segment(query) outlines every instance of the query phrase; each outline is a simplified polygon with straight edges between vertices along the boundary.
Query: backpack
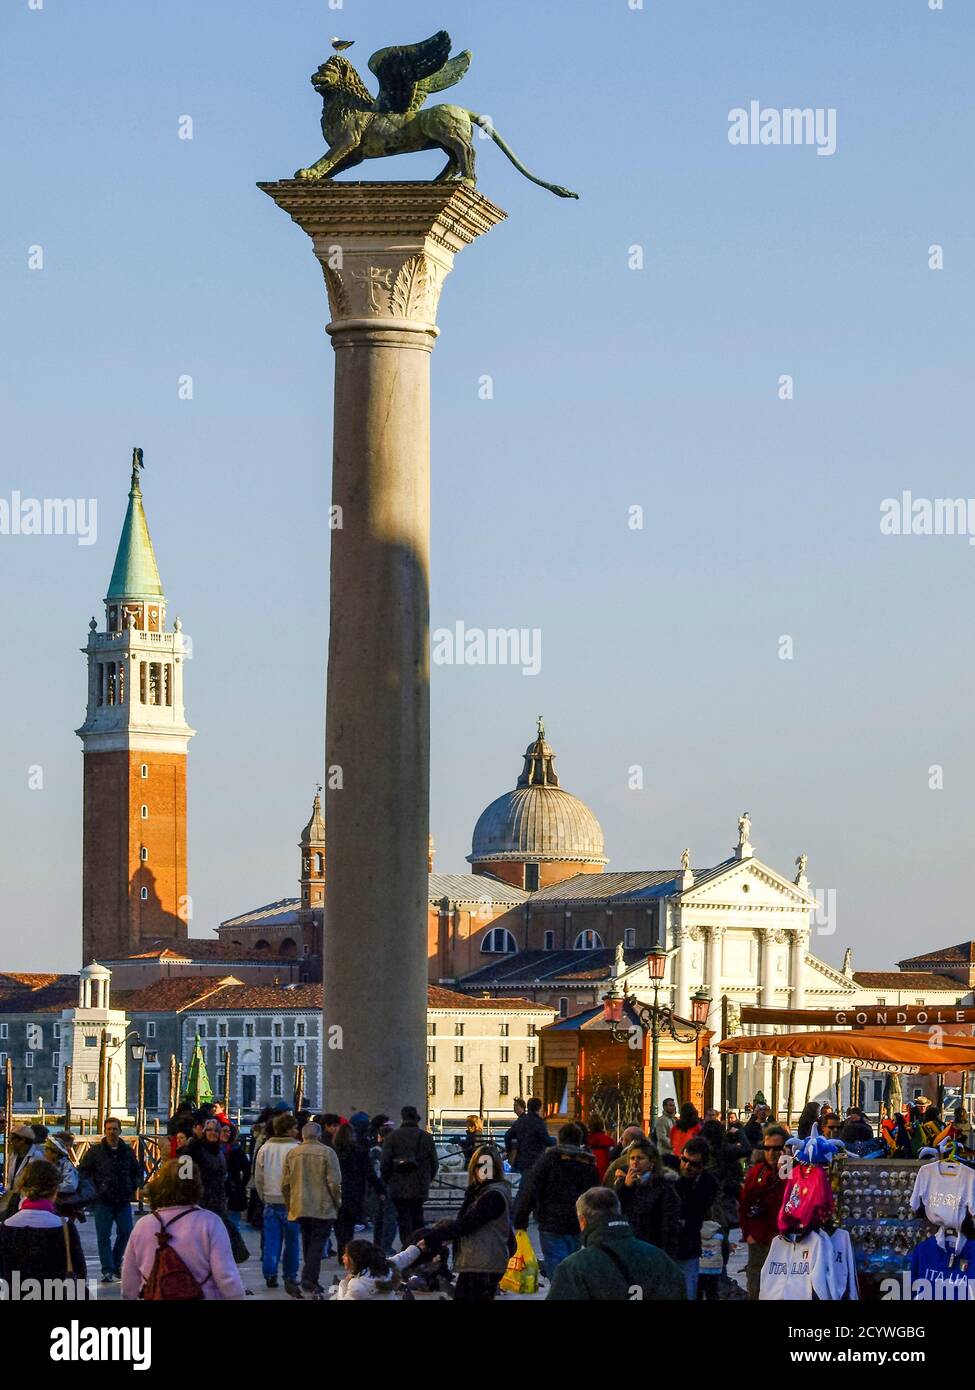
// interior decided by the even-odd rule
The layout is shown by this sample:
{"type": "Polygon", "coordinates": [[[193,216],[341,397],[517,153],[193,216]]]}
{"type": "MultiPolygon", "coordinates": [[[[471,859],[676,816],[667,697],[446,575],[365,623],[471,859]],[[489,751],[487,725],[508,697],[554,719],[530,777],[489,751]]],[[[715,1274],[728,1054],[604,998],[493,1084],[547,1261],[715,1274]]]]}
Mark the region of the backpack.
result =
{"type": "Polygon", "coordinates": [[[200,1300],[204,1296],[200,1285],[170,1244],[169,1227],[190,1211],[200,1209],[194,1206],[174,1216],[167,1225],[157,1213],[153,1213],[161,1228],[156,1235],[157,1247],[149,1276],[140,1293],[140,1298],[147,1300],[183,1301],[200,1300]]]}

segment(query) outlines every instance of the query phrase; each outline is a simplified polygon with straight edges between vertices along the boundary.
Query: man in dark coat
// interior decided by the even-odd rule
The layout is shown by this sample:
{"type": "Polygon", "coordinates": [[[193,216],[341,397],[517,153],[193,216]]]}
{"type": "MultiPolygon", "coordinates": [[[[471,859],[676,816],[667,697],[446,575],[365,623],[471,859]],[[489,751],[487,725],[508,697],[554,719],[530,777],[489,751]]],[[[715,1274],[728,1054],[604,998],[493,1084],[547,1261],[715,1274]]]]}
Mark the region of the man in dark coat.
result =
{"type": "Polygon", "coordinates": [[[402,1248],[406,1248],[413,1233],[423,1227],[423,1206],[439,1166],[435,1142],[430,1134],[420,1128],[420,1116],[413,1106],[404,1106],[401,1111],[402,1124],[383,1143],[380,1170],[389,1197],[394,1204],[402,1248]]]}
{"type": "Polygon", "coordinates": [[[101,1269],[102,1282],[110,1283],[120,1278],[122,1261],[132,1228],[131,1203],[143,1179],[141,1167],[133,1150],[121,1140],[121,1121],[109,1116],[104,1122],[104,1138],[87,1150],[79,1166],[80,1176],[91,1178],[96,1194],[93,1210],[101,1269]],[[113,1226],[116,1232],[114,1247],[111,1240],[113,1226]]]}
{"type": "Polygon", "coordinates": [[[709,1146],[704,1139],[697,1137],[687,1142],[680,1156],[680,1175],[677,1186],[681,1205],[677,1252],[677,1261],[685,1276],[687,1296],[690,1301],[696,1299],[700,1257],[702,1252],[701,1229],[704,1221],[708,1216],[718,1194],[718,1182],[711,1173],[704,1170],[709,1157],[709,1146]]]}
{"type": "Polygon", "coordinates": [[[631,1301],[638,1297],[643,1301],[682,1300],[686,1298],[685,1282],[680,1269],[673,1260],[656,1247],[635,1237],[629,1223],[621,1216],[618,1196],[610,1189],[600,1186],[585,1192],[577,1201],[577,1218],[581,1233],[581,1248],[560,1263],[547,1296],[552,1301],[631,1301]]]}
{"type": "Polygon", "coordinates": [[[504,1149],[513,1170],[524,1175],[549,1147],[555,1142],[541,1116],[542,1103],[538,1097],[530,1097],[526,1112],[518,1117],[504,1135],[504,1149]]]}
{"type": "Polygon", "coordinates": [[[571,1123],[561,1127],[556,1145],[545,1152],[522,1177],[512,1215],[512,1224],[516,1230],[526,1229],[533,1210],[538,1225],[546,1275],[551,1279],[563,1259],[580,1248],[580,1235],[575,1203],[583,1192],[601,1183],[594,1155],[584,1147],[584,1134],[579,1126],[571,1123]]]}

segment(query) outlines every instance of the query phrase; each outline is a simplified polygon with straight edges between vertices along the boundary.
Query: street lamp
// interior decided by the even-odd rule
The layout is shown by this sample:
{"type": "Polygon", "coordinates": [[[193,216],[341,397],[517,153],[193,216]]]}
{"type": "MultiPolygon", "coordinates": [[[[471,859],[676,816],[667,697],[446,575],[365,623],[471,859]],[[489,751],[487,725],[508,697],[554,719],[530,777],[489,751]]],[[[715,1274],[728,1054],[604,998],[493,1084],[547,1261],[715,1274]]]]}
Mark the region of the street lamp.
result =
{"type": "Polygon", "coordinates": [[[659,947],[648,952],[646,964],[653,991],[653,1005],[644,1004],[630,994],[621,996],[614,987],[603,997],[604,1020],[611,1025],[611,1035],[614,1042],[629,1043],[631,1028],[622,1026],[624,1009],[629,1016],[635,1016],[639,1025],[651,1037],[651,1087],[650,1120],[651,1126],[657,1115],[659,1092],[659,1039],[664,1032],[677,1042],[687,1044],[696,1041],[707,1022],[711,1003],[710,995],[701,987],[691,999],[691,1031],[682,1030],[677,1023],[672,1009],[668,1004],[659,1004],[659,990],[665,975],[668,953],[659,947]]]}

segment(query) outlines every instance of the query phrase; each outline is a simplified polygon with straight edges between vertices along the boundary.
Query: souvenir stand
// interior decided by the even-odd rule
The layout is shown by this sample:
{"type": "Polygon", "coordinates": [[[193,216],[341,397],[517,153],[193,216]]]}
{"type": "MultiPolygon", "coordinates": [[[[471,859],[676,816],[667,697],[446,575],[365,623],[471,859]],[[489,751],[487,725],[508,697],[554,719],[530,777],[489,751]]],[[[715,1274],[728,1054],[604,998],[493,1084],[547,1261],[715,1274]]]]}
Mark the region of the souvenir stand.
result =
{"type": "MultiPolygon", "coordinates": [[[[880,1299],[884,1280],[900,1280],[903,1297],[945,1297],[937,1288],[940,1280],[953,1284],[956,1296],[965,1297],[970,1253],[975,1284],[975,1168],[948,1143],[910,1159],[896,1159],[883,1139],[846,1148],[819,1140],[804,1154],[828,1174],[834,1209],[828,1216],[822,1200],[804,1237],[824,1226],[827,1234],[838,1228],[849,1233],[860,1299],[880,1299]]],[[[975,1039],[871,1029],[856,1032],[840,1031],[742,1036],[725,1039],[719,1045],[722,1053],[756,1052],[775,1057],[808,1060],[829,1057],[851,1061],[863,1071],[896,1072],[915,1075],[966,1071],[975,1067],[975,1039]]],[[[810,1296],[831,1297],[836,1295],[816,1290],[810,1296]]],[[[816,1251],[810,1240],[807,1247],[815,1263],[816,1251]]],[[[806,1151],[792,1144],[796,1159],[806,1151]]]]}

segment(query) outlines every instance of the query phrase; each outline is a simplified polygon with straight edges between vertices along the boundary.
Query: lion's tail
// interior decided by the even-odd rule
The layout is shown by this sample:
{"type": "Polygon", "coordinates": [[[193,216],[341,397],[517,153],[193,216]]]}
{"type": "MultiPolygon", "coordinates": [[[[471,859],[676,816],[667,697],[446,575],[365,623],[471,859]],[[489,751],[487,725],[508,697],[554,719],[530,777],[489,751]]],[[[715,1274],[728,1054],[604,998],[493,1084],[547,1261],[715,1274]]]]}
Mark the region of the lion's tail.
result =
{"type": "Polygon", "coordinates": [[[578,199],[578,194],[564,187],[551,184],[533,175],[518,158],[496,130],[489,118],[470,111],[468,113],[473,122],[488,133],[492,139],[518,170],[532,182],[550,191],[558,197],[578,199]]]}

